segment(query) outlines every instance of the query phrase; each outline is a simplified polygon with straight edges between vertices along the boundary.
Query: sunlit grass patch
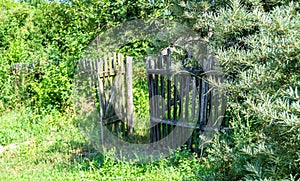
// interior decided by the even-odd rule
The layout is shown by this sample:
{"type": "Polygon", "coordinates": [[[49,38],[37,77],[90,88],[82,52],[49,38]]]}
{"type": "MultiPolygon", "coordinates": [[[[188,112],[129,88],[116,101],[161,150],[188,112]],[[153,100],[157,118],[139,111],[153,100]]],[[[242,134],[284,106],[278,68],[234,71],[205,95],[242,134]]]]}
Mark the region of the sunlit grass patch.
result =
{"type": "Polygon", "coordinates": [[[139,164],[119,161],[115,160],[113,154],[104,156],[102,155],[90,145],[70,115],[65,115],[54,110],[40,115],[33,111],[23,110],[11,111],[4,114],[0,117],[1,126],[0,133],[14,133],[5,138],[5,135],[1,134],[0,171],[0,180],[171,180],[196,180],[202,168],[200,161],[190,153],[178,151],[168,158],[146,164],[139,164]]]}

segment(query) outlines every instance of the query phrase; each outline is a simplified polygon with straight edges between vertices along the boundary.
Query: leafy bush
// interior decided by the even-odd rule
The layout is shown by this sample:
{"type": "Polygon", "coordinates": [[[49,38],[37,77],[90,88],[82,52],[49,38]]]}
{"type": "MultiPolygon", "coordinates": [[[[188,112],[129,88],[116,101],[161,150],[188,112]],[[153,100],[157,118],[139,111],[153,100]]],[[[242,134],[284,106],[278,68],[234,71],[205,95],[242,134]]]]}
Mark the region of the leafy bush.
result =
{"type": "Polygon", "coordinates": [[[206,159],[208,167],[212,171],[210,177],[229,180],[250,179],[299,179],[300,157],[299,151],[300,145],[300,100],[299,96],[300,80],[300,38],[299,34],[300,22],[299,3],[290,1],[240,1],[234,0],[232,1],[220,1],[224,4],[217,4],[212,8],[208,2],[202,1],[185,1],[174,5],[176,16],[202,34],[218,58],[227,77],[226,87],[228,96],[228,107],[231,117],[231,126],[233,133],[227,136],[218,138],[213,142],[208,150],[209,154],[206,159]]]}
{"type": "Polygon", "coordinates": [[[1,59],[0,74],[0,100],[6,108],[14,108],[22,105],[38,107],[56,107],[62,110],[66,109],[72,105],[70,101],[74,70],[76,64],[80,58],[83,50],[97,34],[106,29],[118,24],[132,19],[146,17],[155,17],[164,14],[163,8],[168,3],[160,0],[155,8],[149,1],[144,0],[134,1],[123,0],[121,1],[90,1],[76,0],[65,3],[52,2],[40,0],[38,1],[25,1],[20,2],[8,1],[4,1],[0,5],[7,8],[0,12],[0,55],[1,59]],[[17,72],[13,68],[16,63],[29,67],[31,73],[25,72],[17,72]]]}
{"type": "Polygon", "coordinates": [[[146,76],[146,72],[143,72],[145,73],[139,76],[141,77],[137,77],[134,79],[133,86],[134,87],[133,89],[134,101],[133,99],[135,114],[136,116],[142,118],[147,118],[150,116],[149,97],[147,80],[145,80],[146,76]]]}

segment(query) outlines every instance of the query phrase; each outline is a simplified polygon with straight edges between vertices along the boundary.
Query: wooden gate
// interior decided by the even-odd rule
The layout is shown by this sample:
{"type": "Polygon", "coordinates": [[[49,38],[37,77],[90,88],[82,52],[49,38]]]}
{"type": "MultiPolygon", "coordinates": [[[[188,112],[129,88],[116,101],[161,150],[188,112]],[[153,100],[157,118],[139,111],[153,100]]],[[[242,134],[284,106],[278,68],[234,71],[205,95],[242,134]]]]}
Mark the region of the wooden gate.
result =
{"type": "MultiPolygon", "coordinates": [[[[132,83],[132,57],[126,57],[126,59],[120,54],[113,53],[115,54],[110,54],[102,58],[91,60],[84,59],[80,61],[77,67],[78,71],[81,75],[81,80],[87,81],[88,85],[85,89],[92,89],[96,94],[96,106],[99,112],[101,125],[106,127],[113,132],[117,134],[126,132],[133,133],[133,128],[132,126],[134,121],[133,116],[133,106],[132,83]]],[[[87,92],[90,90],[82,90],[87,92]]]]}
{"type": "MultiPolygon", "coordinates": [[[[150,106],[150,142],[154,143],[162,139],[167,139],[173,142],[168,144],[173,148],[181,147],[180,143],[185,142],[188,148],[196,152],[199,145],[199,135],[206,131],[213,131],[224,124],[223,116],[225,111],[225,97],[221,94],[214,87],[209,85],[207,79],[213,79],[217,82],[221,80],[222,76],[216,73],[207,73],[200,69],[196,70],[187,68],[178,70],[173,69],[171,65],[172,61],[170,55],[160,56],[154,59],[148,58],[146,62],[149,92],[150,106]]],[[[214,62],[212,61],[206,66],[211,67],[214,62]]]]}

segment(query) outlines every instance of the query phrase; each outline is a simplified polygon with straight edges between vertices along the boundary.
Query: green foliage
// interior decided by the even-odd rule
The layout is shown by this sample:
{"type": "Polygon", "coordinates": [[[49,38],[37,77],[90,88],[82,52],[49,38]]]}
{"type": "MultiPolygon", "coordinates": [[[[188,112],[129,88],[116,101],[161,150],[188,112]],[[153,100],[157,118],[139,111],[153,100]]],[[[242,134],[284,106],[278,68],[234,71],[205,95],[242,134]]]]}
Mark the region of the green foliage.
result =
{"type": "Polygon", "coordinates": [[[138,71],[140,72],[138,76],[138,74],[135,74],[136,77],[135,77],[133,85],[134,88],[133,89],[134,101],[133,99],[134,105],[135,115],[140,118],[149,118],[150,112],[149,103],[149,99],[148,86],[146,76],[146,72],[138,71]]]}
{"type": "Polygon", "coordinates": [[[300,100],[299,96],[300,80],[300,59],[299,55],[300,45],[299,29],[300,25],[299,3],[287,1],[238,1],[234,0],[229,3],[225,3],[216,8],[212,8],[206,1],[188,1],[175,6],[180,10],[176,16],[189,23],[189,26],[200,32],[204,38],[210,45],[222,66],[227,79],[225,86],[228,94],[227,110],[231,116],[231,127],[234,131],[228,135],[229,139],[217,138],[208,150],[207,162],[211,171],[211,176],[217,179],[235,180],[246,179],[256,180],[263,179],[282,179],[299,178],[300,168],[299,156],[300,141],[299,137],[300,133],[300,100]]]}
{"type": "MultiPolygon", "coordinates": [[[[106,29],[123,22],[133,19],[140,18],[164,16],[164,8],[169,3],[164,1],[158,1],[155,7],[147,0],[131,1],[126,0],[116,1],[92,1],[74,0],[63,3],[43,1],[23,1],[19,2],[5,1],[0,5],[7,7],[0,14],[0,55],[1,59],[0,78],[0,102],[7,108],[23,105],[39,107],[57,107],[64,110],[72,105],[70,101],[74,73],[74,69],[84,49],[97,34],[106,29]],[[16,63],[27,64],[32,73],[17,72],[13,69],[16,63]]],[[[144,49],[142,48],[148,45],[135,45],[136,48],[144,49]]]]}
{"type": "MultiPolygon", "coordinates": [[[[300,82],[300,38],[299,34],[300,24],[299,2],[288,0],[277,1],[273,0],[228,0],[216,1],[204,0],[192,1],[188,0],[158,1],[153,4],[147,0],[130,1],[126,0],[114,1],[74,0],[61,3],[46,1],[34,1],[18,2],[5,0],[1,2],[0,19],[0,112],[12,108],[24,106],[37,107],[40,112],[53,106],[67,111],[71,104],[70,99],[73,80],[74,68],[84,49],[97,34],[120,23],[137,18],[160,17],[177,20],[196,30],[211,47],[223,67],[227,80],[224,86],[227,91],[227,110],[230,114],[232,132],[219,135],[206,149],[206,157],[201,159],[206,167],[205,172],[197,159],[180,156],[171,157],[172,161],[163,160],[158,163],[142,166],[119,163],[117,164],[107,158],[105,162],[97,163],[97,159],[70,159],[77,150],[82,148],[82,138],[78,138],[77,128],[67,122],[61,122],[62,117],[54,117],[60,113],[56,112],[45,118],[43,113],[36,115],[29,109],[19,113],[1,117],[2,124],[0,141],[3,146],[17,141],[22,142],[32,138],[37,140],[32,149],[25,146],[20,148],[20,151],[6,153],[0,163],[6,165],[0,169],[1,173],[14,173],[16,167],[22,170],[21,176],[32,175],[25,171],[28,165],[21,165],[11,168],[13,165],[29,161],[29,167],[33,170],[44,168],[36,175],[48,178],[54,173],[59,178],[87,179],[106,178],[118,179],[127,174],[126,178],[131,179],[138,175],[142,179],[163,179],[171,173],[171,179],[205,179],[226,180],[299,179],[300,157],[299,152],[300,144],[300,100],[299,96],[300,82]],[[28,70],[19,71],[14,68],[17,63],[23,63],[28,70]],[[49,135],[54,138],[55,145],[49,144],[44,145],[43,141],[49,142],[49,135]],[[199,169],[200,174],[191,171],[199,169]],[[42,164],[43,160],[50,163],[42,164]],[[56,165],[57,162],[66,166],[56,165]],[[74,144],[74,138],[79,142],[74,144]],[[67,150],[72,150],[70,154],[67,150]]],[[[148,113],[147,87],[141,61],[135,72],[134,88],[136,113],[143,118],[148,113]]],[[[120,47],[120,52],[139,58],[150,52],[154,52],[164,42],[154,42],[140,41],[120,47]]],[[[15,179],[14,175],[9,178],[15,179]]]]}

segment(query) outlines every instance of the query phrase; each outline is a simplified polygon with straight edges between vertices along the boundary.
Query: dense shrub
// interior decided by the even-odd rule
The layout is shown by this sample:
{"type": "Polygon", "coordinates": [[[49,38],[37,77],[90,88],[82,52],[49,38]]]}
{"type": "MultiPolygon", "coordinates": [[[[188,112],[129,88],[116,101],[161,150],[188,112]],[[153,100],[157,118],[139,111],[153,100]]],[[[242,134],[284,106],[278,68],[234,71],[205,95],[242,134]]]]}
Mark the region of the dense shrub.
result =
{"type": "Polygon", "coordinates": [[[118,24],[133,19],[147,17],[154,17],[162,15],[165,13],[163,9],[168,2],[158,1],[158,5],[154,6],[151,2],[145,0],[133,1],[124,0],[120,1],[93,1],[74,0],[63,3],[39,0],[37,1],[29,1],[25,0],[20,2],[8,1],[4,1],[0,4],[5,10],[1,10],[0,25],[0,55],[1,59],[0,78],[0,100],[2,107],[11,108],[22,105],[24,106],[47,107],[56,107],[62,110],[67,109],[71,104],[70,100],[73,80],[74,68],[84,49],[96,35],[100,33],[106,29],[118,24]],[[28,65],[31,73],[17,72],[13,68],[16,62],[28,65]]]}
{"type": "Polygon", "coordinates": [[[300,23],[299,3],[284,1],[240,1],[235,0],[231,1],[218,1],[223,3],[216,4],[212,7],[209,2],[201,1],[183,1],[173,6],[174,11],[180,19],[202,34],[217,56],[227,77],[226,87],[228,96],[228,110],[231,116],[231,126],[233,133],[227,136],[218,138],[212,143],[206,160],[211,173],[208,177],[230,180],[245,179],[280,179],[299,178],[300,158],[299,150],[300,146],[300,100],[299,96],[300,80],[300,37],[299,33],[300,23]]]}

